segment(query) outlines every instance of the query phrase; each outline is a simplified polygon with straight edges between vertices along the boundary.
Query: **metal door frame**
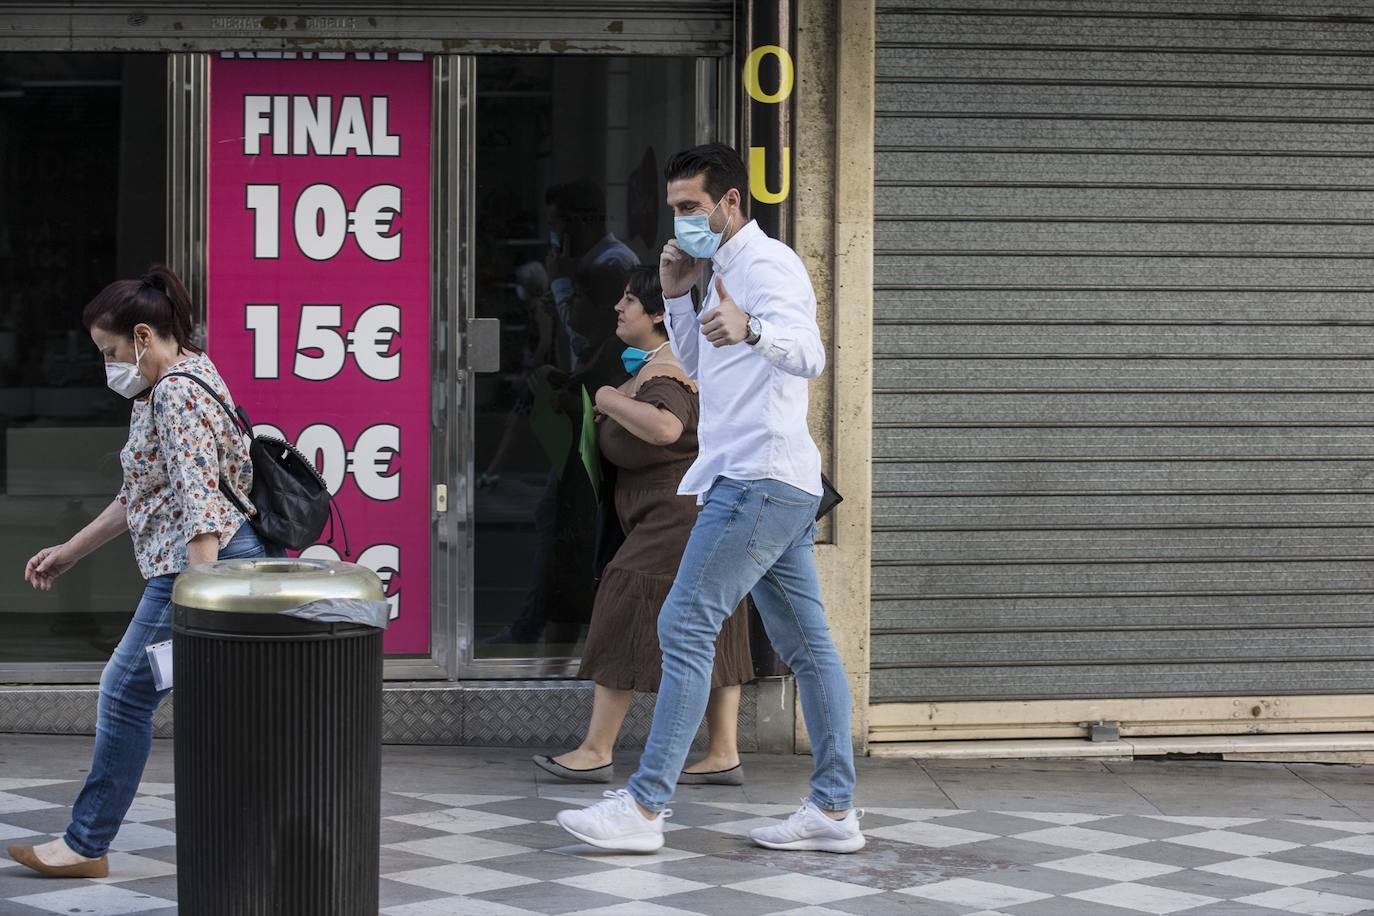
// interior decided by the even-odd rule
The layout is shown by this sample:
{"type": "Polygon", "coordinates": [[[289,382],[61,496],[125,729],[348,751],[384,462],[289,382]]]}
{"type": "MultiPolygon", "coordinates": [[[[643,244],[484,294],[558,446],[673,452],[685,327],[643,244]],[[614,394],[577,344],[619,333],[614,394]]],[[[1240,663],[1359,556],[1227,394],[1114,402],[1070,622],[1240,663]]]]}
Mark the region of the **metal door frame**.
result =
{"type": "MultiPolygon", "coordinates": [[[[449,523],[453,527],[451,543],[463,547],[458,560],[453,562],[446,594],[456,598],[456,676],[463,679],[564,678],[577,675],[579,657],[475,659],[473,655],[473,632],[476,617],[475,590],[466,586],[474,581],[475,565],[474,515],[476,471],[473,444],[476,417],[464,395],[473,390],[476,373],[469,369],[464,341],[454,339],[452,352],[463,353],[462,366],[451,378],[452,403],[462,406],[458,414],[451,414],[451,429],[463,431],[463,436],[450,436],[449,523]]],[[[445,257],[457,259],[449,268],[459,277],[453,309],[464,327],[475,318],[475,134],[476,56],[457,56],[461,88],[451,103],[459,161],[450,167],[457,173],[454,202],[460,233],[458,244],[445,248],[445,257]]],[[[735,135],[736,85],[733,57],[696,56],[696,138],[699,143],[717,139],[732,144],[735,135]]]]}

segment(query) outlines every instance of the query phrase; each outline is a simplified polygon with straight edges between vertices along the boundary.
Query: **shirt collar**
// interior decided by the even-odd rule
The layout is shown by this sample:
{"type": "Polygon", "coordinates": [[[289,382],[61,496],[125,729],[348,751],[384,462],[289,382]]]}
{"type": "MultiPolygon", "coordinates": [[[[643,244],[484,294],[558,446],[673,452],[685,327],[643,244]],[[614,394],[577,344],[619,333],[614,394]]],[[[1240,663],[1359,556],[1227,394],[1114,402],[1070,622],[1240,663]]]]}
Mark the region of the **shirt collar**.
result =
{"type": "Polygon", "coordinates": [[[764,234],[755,220],[751,220],[723,245],[719,248],[712,258],[715,271],[725,271],[729,266],[750,243],[764,234]]]}

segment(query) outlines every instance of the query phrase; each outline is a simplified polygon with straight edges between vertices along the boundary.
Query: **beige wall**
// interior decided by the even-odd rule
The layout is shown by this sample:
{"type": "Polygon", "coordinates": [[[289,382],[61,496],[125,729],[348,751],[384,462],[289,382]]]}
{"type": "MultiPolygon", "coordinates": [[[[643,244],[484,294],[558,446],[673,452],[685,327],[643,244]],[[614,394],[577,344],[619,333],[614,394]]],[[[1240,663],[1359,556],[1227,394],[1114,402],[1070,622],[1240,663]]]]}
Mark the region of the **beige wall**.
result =
{"type": "MultiPolygon", "coordinates": [[[[873,116],[874,6],[872,0],[797,0],[797,12],[794,177],[795,245],[808,266],[818,299],[818,320],[829,345],[829,371],[812,386],[811,424],[829,475],[845,501],[822,532],[817,557],[830,623],[850,678],[855,708],[853,736],[860,747],[866,747],[868,702],[871,484],[873,116]]],[[[798,716],[798,747],[806,748],[804,725],[798,716]]]]}

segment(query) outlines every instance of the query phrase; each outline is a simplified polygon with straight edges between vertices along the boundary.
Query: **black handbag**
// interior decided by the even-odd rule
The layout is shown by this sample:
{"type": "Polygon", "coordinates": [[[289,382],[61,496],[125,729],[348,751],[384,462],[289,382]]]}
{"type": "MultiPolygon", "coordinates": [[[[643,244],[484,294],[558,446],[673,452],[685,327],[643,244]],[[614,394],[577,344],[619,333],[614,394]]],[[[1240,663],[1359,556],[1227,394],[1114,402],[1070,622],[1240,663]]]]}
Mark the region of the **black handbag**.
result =
{"type": "Polygon", "coordinates": [[[817,512],[816,518],[817,522],[834,509],[839,503],[843,502],[843,498],[834,487],[830,480],[823,474],[821,475],[823,494],[817,512]]]}
{"type": "MultiPolygon", "coordinates": [[[[229,416],[236,429],[249,438],[249,459],[254,474],[249,495],[252,508],[246,507],[223,479],[219,482],[221,491],[247,518],[262,539],[289,549],[302,550],[318,542],[327,522],[332,527],[329,543],[333,542],[333,515],[337,510],[323,478],[309,460],[291,443],[271,436],[255,436],[251,422],[243,408],[232,410],[205,380],[191,373],[172,372],[163,377],[179,376],[190,378],[207,391],[229,416]]],[[[340,515],[346,555],[350,554],[346,530],[340,515]]]]}

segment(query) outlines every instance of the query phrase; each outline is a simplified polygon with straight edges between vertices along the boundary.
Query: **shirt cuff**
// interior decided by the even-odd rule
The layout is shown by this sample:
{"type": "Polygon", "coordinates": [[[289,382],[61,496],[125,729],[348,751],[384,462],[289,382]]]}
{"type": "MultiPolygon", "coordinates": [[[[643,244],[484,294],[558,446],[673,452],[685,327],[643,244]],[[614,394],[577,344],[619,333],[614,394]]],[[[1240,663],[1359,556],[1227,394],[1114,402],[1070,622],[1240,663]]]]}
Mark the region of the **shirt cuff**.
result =
{"type": "Polygon", "coordinates": [[[562,303],[569,299],[574,294],[574,285],[572,279],[565,277],[560,277],[552,280],[550,287],[557,302],[562,303]]]}
{"type": "Polygon", "coordinates": [[[775,350],[774,342],[775,340],[769,323],[760,321],[762,328],[759,338],[750,348],[771,362],[776,362],[779,355],[775,350]]]}
{"type": "Polygon", "coordinates": [[[672,312],[676,311],[680,313],[695,314],[691,291],[677,297],[665,297],[665,304],[668,311],[672,312]]]}

